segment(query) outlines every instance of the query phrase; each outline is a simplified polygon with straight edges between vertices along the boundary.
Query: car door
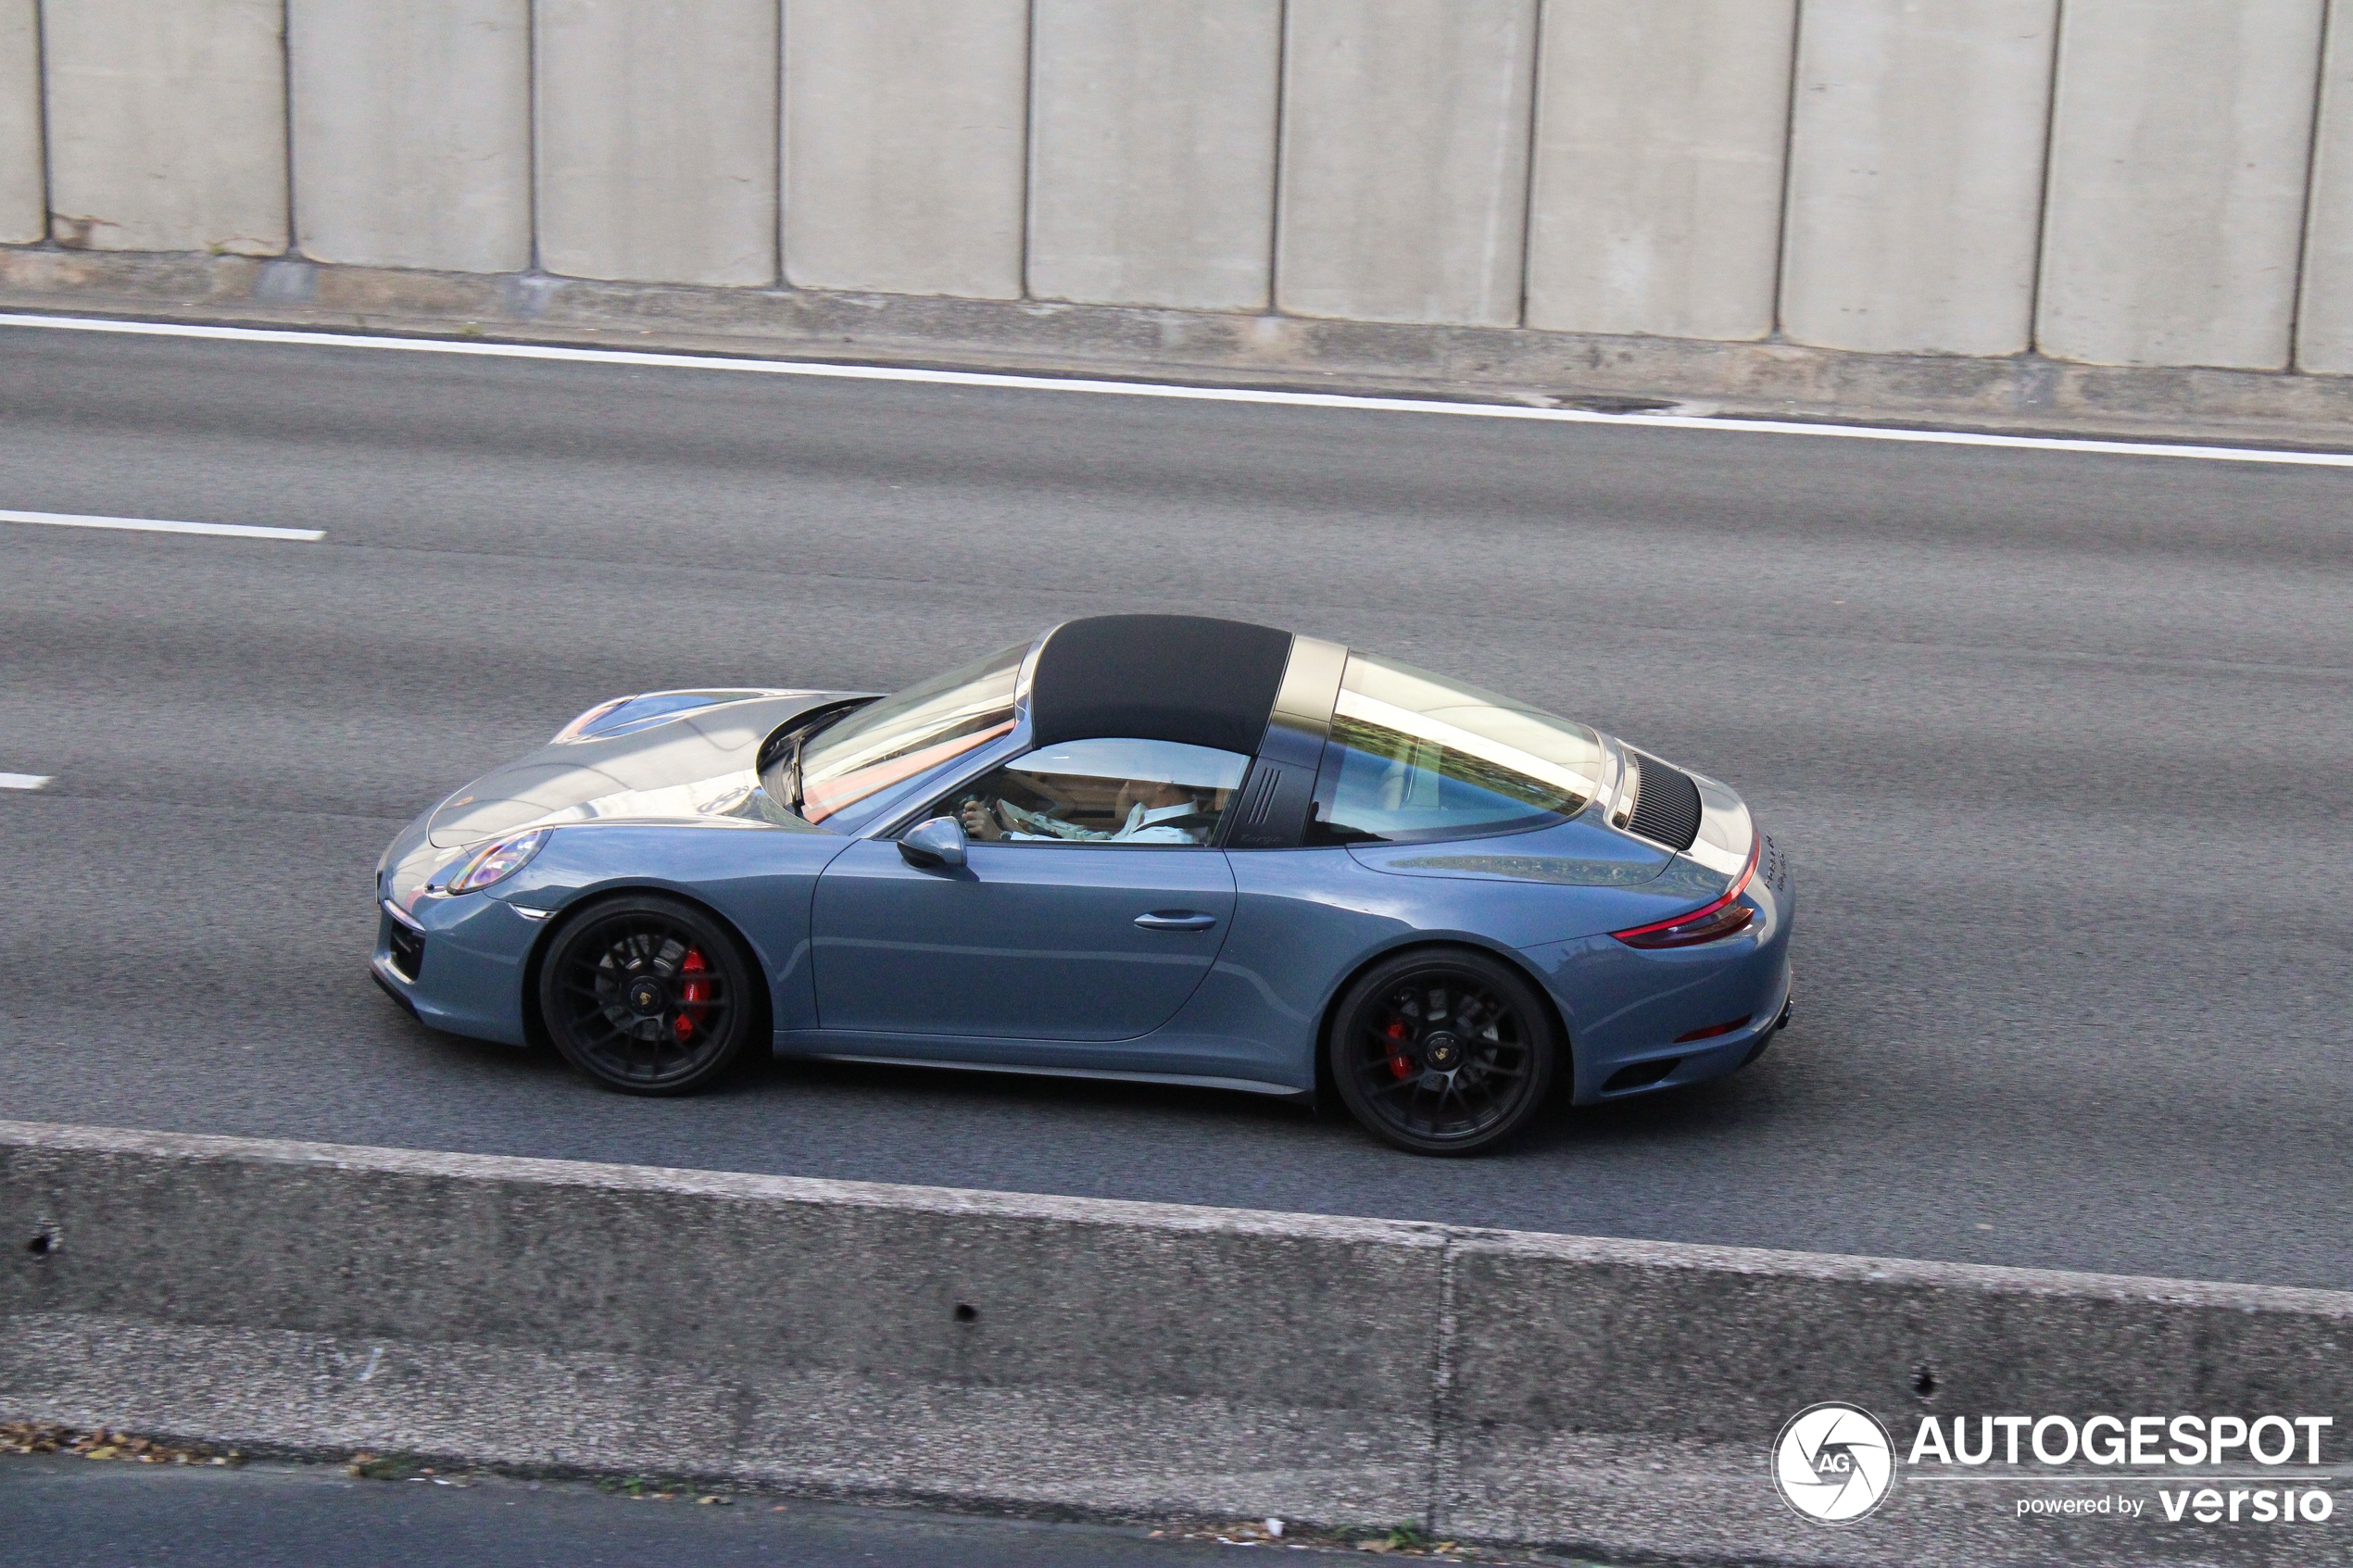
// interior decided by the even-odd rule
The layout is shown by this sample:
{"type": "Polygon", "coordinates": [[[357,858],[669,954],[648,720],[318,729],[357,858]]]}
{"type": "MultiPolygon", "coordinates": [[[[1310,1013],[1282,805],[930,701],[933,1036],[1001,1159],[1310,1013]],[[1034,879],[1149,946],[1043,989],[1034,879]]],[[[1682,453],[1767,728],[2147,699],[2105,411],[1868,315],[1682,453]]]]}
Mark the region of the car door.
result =
{"type": "Polygon", "coordinates": [[[1213,840],[1248,759],[1228,752],[1164,742],[1110,738],[1067,743],[1028,754],[944,797],[912,821],[953,816],[969,833],[963,866],[912,864],[894,837],[858,842],[835,859],[818,882],[812,915],[819,1022],[824,1031],[1083,1042],[1131,1040],[1167,1023],[1207,976],[1231,926],[1236,895],[1230,868],[1213,840]]]}

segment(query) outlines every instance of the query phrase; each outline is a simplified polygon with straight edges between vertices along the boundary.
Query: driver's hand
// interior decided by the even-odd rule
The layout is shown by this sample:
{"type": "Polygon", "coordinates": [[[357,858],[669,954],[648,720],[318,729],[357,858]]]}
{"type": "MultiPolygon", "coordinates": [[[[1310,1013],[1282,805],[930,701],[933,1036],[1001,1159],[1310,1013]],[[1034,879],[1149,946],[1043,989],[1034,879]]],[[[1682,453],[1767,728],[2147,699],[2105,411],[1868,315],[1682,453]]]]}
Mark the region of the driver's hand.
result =
{"type": "Polygon", "coordinates": [[[968,837],[990,841],[1001,840],[1003,830],[983,801],[974,798],[965,801],[960,809],[959,815],[963,829],[968,837]]]}

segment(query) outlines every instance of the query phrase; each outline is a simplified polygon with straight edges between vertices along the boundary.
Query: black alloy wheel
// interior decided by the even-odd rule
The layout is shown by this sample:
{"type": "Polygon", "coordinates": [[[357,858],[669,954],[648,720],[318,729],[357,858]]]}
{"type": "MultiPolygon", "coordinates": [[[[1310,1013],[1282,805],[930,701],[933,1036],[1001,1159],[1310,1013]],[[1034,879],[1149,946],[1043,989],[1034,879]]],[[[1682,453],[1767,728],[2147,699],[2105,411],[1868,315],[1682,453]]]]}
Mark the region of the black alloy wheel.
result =
{"type": "Polygon", "coordinates": [[[547,1032],[566,1060],[605,1086],[628,1093],[659,1096],[686,1094],[708,1085],[740,1060],[762,1013],[752,987],[751,967],[734,937],[711,917],[682,902],[655,896],[634,896],[594,905],[558,931],[540,970],[541,1010],[547,1032]]]}
{"type": "Polygon", "coordinates": [[[1487,1151],[1520,1131],[1549,1092],[1558,1049],[1554,1018],[1528,979],[1501,961],[1466,949],[1403,954],[1369,971],[1346,993],[1335,1013],[1328,1047],[1332,1071],[1342,1099],[1366,1129],[1402,1149],[1432,1155],[1466,1155],[1487,1151]]]}

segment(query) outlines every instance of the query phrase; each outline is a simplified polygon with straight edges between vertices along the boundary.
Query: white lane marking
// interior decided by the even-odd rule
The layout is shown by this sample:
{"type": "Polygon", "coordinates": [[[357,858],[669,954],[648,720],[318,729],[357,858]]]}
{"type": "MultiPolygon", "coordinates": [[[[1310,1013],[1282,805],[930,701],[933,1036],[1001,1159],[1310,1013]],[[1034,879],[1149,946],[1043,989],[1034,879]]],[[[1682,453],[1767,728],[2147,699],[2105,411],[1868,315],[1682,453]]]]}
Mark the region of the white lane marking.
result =
{"type": "Polygon", "coordinates": [[[1841,438],[1887,442],[2302,466],[2353,467],[2353,452],[2304,451],[1664,414],[1605,414],[1579,409],[1153,383],[1069,379],[1043,376],[453,340],[0,313],[0,324],[61,330],[608,364],[1150,397],[1745,433],[1841,438]]]}
{"type": "Polygon", "coordinates": [[[40,789],[52,781],[52,776],[7,772],[0,772],[0,789],[24,790],[28,791],[40,789]]]}
{"type": "Polygon", "coordinates": [[[323,539],[324,531],[262,526],[108,517],[0,509],[0,522],[271,539],[314,542],[323,539]]]}

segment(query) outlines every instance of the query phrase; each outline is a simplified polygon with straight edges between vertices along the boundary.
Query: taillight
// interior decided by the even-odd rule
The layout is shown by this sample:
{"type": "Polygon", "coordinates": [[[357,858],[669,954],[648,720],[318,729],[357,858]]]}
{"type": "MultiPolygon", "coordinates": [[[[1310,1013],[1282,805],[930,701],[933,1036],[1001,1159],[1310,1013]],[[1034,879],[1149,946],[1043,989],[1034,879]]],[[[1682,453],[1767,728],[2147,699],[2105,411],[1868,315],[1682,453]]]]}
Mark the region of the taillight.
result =
{"type": "Polygon", "coordinates": [[[1612,933],[1613,937],[1633,947],[1647,949],[1673,948],[1701,944],[1731,936],[1749,926],[1755,911],[1738,901],[1755,872],[1762,843],[1761,834],[1754,844],[1746,867],[1730,889],[1717,900],[1698,909],[1660,922],[1612,933]]]}

